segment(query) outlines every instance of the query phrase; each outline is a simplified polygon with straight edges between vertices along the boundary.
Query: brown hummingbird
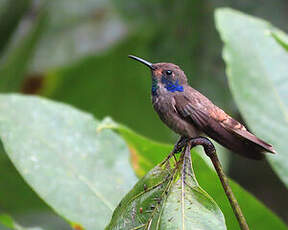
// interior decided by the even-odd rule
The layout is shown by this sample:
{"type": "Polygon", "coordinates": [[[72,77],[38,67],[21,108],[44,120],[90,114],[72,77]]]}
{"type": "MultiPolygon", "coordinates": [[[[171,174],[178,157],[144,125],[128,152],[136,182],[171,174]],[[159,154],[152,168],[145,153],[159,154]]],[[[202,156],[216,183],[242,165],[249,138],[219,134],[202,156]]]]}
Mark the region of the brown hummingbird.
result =
{"type": "Polygon", "coordinates": [[[240,123],[228,115],[221,109],[212,103],[209,99],[193,88],[188,84],[186,75],[177,65],[170,63],[158,63],[154,64],[133,55],[128,56],[144,64],[150,68],[152,75],[152,86],[151,90],[153,107],[158,114],[160,118],[167,126],[180,135],[182,139],[193,138],[198,137],[202,132],[225,147],[243,156],[253,159],[262,159],[264,156],[264,152],[276,153],[272,146],[251,133],[240,123]]]}

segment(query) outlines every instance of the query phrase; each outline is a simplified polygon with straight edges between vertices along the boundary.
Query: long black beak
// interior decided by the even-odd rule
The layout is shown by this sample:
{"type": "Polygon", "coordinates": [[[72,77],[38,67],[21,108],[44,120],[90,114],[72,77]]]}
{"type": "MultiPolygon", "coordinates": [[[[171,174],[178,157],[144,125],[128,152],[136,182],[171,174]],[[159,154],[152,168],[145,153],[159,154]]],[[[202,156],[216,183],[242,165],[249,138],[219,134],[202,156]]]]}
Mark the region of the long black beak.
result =
{"type": "Polygon", "coordinates": [[[133,55],[128,55],[128,57],[140,62],[144,64],[150,68],[152,70],[156,69],[155,68],[154,69],[153,64],[141,58],[137,57],[133,55]]]}

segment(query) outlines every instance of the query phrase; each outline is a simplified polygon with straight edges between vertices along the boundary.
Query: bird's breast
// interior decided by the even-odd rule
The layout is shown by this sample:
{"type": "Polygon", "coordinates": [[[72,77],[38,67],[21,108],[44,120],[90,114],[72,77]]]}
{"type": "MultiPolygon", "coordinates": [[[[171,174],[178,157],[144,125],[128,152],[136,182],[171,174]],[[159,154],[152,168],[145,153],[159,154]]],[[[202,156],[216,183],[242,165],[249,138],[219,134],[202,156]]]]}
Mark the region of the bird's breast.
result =
{"type": "Polygon", "coordinates": [[[199,133],[197,129],[190,123],[181,118],[175,106],[175,101],[173,97],[173,95],[161,95],[161,94],[156,96],[152,96],[152,102],[154,110],[157,112],[161,120],[170,128],[177,133],[184,136],[191,137],[195,137],[195,136],[199,135],[199,133]]]}

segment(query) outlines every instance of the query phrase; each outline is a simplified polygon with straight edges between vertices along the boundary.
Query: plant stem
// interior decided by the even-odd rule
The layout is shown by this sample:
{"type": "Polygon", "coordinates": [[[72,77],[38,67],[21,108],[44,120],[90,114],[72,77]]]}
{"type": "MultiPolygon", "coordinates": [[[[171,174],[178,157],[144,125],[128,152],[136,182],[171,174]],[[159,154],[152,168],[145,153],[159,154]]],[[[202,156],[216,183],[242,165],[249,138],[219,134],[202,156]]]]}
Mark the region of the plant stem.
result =
{"type": "Polygon", "coordinates": [[[225,174],[222,167],[220,162],[216,153],[216,150],[212,142],[208,139],[204,137],[198,137],[190,140],[191,145],[191,149],[197,145],[202,145],[206,154],[211,160],[219,177],[222,184],[224,190],[236,217],[240,226],[241,230],[249,230],[249,227],[243,214],[236,198],[229,184],[228,179],[225,174]]]}

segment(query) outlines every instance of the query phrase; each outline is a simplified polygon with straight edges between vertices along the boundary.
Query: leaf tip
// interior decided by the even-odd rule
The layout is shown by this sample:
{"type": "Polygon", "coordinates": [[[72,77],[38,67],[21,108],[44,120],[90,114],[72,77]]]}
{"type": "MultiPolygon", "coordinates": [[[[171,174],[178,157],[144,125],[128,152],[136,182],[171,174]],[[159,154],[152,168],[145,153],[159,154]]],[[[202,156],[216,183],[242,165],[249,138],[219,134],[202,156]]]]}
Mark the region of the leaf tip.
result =
{"type": "Polygon", "coordinates": [[[119,126],[118,125],[111,117],[105,117],[99,124],[96,130],[97,132],[98,133],[99,133],[105,129],[115,129],[119,126]]]}

